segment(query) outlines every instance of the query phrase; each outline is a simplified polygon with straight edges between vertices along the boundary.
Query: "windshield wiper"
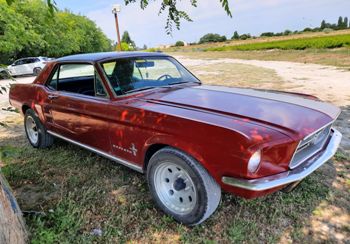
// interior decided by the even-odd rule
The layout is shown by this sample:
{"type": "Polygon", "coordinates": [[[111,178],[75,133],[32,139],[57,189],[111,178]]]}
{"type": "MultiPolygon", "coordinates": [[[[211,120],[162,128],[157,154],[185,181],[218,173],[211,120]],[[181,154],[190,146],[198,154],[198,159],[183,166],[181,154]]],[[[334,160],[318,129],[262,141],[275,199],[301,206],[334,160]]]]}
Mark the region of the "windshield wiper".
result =
{"type": "Polygon", "coordinates": [[[172,82],[167,85],[174,85],[186,83],[193,83],[202,84],[200,82],[188,81],[180,81],[176,82],[172,82]]]}
{"type": "Polygon", "coordinates": [[[157,88],[157,86],[145,86],[147,87],[143,87],[135,89],[134,89],[124,92],[124,94],[126,94],[136,92],[150,89],[157,88]]]}

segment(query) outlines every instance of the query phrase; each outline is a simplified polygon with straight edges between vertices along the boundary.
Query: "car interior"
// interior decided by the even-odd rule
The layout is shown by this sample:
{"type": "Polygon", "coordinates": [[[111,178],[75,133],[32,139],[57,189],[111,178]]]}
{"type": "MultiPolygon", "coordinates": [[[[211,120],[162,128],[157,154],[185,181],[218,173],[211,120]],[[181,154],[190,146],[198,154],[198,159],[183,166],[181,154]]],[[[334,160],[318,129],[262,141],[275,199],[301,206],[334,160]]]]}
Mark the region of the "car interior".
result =
{"type": "Polygon", "coordinates": [[[47,86],[55,90],[68,92],[91,96],[105,97],[107,94],[100,78],[97,74],[92,67],[90,74],[84,75],[80,75],[80,73],[87,73],[84,70],[85,67],[80,64],[75,66],[71,65],[69,72],[70,72],[67,76],[67,71],[63,72],[64,78],[60,78],[60,71],[64,65],[62,65],[57,69],[49,82],[47,86]],[[78,69],[81,68],[81,70],[78,69]]]}
{"type": "Polygon", "coordinates": [[[59,79],[58,86],[58,90],[61,91],[83,94],[84,95],[95,96],[94,80],[94,76],[85,76],[81,77],[75,77],[71,78],[59,79]]]}
{"type": "MultiPolygon", "coordinates": [[[[171,76],[173,75],[168,74],[166,69],[161,70],[155,66],[159,65],[156,60],[152,61],[148,60],[120,59],[117,59],[111,63],[113,67],[110,72],[107,72],[105,67],[106,74],[109,79],[110,83],[117,95],[121,95],[125,92],[144,87],[154,86],[155,87],[159,86],[166,85],[172,82],[177,82],[182,80],[180,73],[176,73],[176,77],[171,76]]],[[[167,61],[164,62],[171,64],[170,73],[174,73],[175,67],[174,65],[167,61]]]]}

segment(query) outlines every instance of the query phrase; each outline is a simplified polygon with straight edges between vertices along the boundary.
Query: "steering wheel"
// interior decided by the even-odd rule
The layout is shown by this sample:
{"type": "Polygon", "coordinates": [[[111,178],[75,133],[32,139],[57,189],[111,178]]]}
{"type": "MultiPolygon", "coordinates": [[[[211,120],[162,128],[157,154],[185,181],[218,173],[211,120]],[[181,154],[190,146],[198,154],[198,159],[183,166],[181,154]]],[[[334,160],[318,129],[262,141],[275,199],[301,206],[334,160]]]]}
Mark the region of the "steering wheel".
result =
{"type": "Polygon", "coordinates": [[[168,74],[165,74],[161,76],[156,80],[160,81],[161,80],[166,80],[174,78],[172,76],[168,74]]]}

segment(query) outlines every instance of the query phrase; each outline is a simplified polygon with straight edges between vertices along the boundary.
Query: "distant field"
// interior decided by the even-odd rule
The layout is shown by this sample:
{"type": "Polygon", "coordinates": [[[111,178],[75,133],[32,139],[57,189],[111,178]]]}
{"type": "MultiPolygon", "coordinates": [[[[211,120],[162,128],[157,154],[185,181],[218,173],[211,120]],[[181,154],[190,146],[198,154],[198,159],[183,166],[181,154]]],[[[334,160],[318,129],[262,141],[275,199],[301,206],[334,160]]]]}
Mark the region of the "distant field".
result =
{"type": "Polygon", "coordinates": [[[257,60],[276,61],[286,61],[304,63],[312,63],[324,65],[329,65],[338,67],[346,70],[350,70],[350,48],[336,48],[334,49],[317,49],[295,50],[283,50],[279,49],[265,50],[243,51],[234,50],[230,51],[205,51],[186,51],[166,52],[169,54],[175,56],[181,56],[189,58],[200,59],[221,59],[225,58],[238,59],[257,60]]]}
{"type": "Polygon", "coordinates": [[[323,32],[307,32],[300,34],[295,34],[286,36],[268,37],[263,37],[253,38],[245,40],[229,40],[225,42],[209,43],[191,45],[184,47],[172,47],[164,49],[161,49],[161,51],[170,52],[187,52],[210,51],[208,50],[214,51],[221,50],[219,51],[238,50],[261,50],[272,49],[276,48],[287,49],[282,47],[288,43],[298,43],[298,45],[293,48],[288,48],[289,50],[296,49],[295,47],[300,47],[297,49],[314,48],[327,48],[340,47],[339,40],[342,36],[341,44],[345,44],[349,47],[350,29],[346,30],[342,30],[330,32],[329,33],[323,32]],[[306,39],[307,43],[303,43],[306,39]],[[337,40],[337,44],[336,42],[332,40],[337,40]],[[309,44],[308,46],[304,44],[309,44]]]}
{"type": "Polygon", "coordinates": [[[312,37],[295,39],[276,41],[252,43],[246,44],[227,46],[207,48],[203,51],[229,51],[236,50],[245,51],[257,50],[280,49],[286,50],[290,49],[297,50],[302,50],[310,48],[319,49],[335,48],[346,47],[350,47],[350,34],[346,34],[342,35],[330,36],[312,37]]]}

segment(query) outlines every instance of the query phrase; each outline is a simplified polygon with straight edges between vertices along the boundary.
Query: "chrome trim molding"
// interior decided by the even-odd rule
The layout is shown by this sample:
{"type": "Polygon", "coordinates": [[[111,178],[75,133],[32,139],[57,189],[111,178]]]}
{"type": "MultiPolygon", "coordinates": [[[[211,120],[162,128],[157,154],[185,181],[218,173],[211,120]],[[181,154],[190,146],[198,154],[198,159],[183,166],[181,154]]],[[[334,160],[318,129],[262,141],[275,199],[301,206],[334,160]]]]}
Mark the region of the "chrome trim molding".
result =
{"type": "Polygon", "coordinates": [[[303,179],[312,173],[325,163],[330,159],[331,159],[336,152],[340,143],[342,136],[340,132],[333,128],[332,129],[332,134],[329,142],[326,148],[323,153],[314,157],[308,161],[298,167],[288,171],[274,175],[261,178],[248,180],[249,179],[243,179],[231,177],[222,176],[222,182],[228,185],[244,189],[254,191],[262,191],[274,188],[292,183],[303,179]]]}
{"type": "MultiPolygon", "coordinates": [[[[335,122],[337,118],[336,119],[326,124],[310,134],[301,139],[298,144],[296,148],[290,161],[289,168],[292,169],[293,169],[299,166],[299,165],[303,163],[301,162],[293,166],[291,166],[291,162],[292,163],[295,156],[298,151],[299,148],[301,144],[304,140],[306,140],[314,135],[327,127],[335,122]]],[[[330,130],[331,132],[333,128],[331,128],[330,130]]],[[[336,116],[338,117],[340,113],[336,116]]],[[[329,137],[329,133],[330,133],[329,131],[328,135],[329,137]]],[[[310,157],[312,156],[314,155],[310,155],[310,157]]]]}
{"type": "Polygon", "coordinates": [[[141,173],[144,173],[143,168],[132,163],[123,159],[113,156],[105,152],[101,151],[97,149],[81,143],[75,141],[60,135],[56,133],[51,131],[46,131],[50,134],[54,136],[84,148],[102,156],[116,162],[120,164],[128,167],[132,169],[141,173]]]}
{"type": "Polygon", "coordinates": [[[297,167],[302,164],[305,160],[315,155],[323,149],[327,141],[332,130],[331,124],[329,124],[325,127],[323,127],[301,140],[300,140],[291,160],[290,159],[289,169],[293,169],[297,167]],[[316,134],[320,133],[322,134],[325,130],[327,127],[327,134],[322,136],[321,138],[322,140],[317,143],[312,143],[313,138],[316,134]],[[302,157],[301,159],[299,158],[302,157]]]}

